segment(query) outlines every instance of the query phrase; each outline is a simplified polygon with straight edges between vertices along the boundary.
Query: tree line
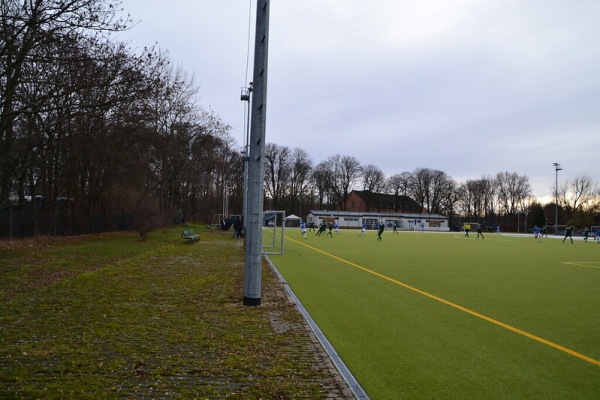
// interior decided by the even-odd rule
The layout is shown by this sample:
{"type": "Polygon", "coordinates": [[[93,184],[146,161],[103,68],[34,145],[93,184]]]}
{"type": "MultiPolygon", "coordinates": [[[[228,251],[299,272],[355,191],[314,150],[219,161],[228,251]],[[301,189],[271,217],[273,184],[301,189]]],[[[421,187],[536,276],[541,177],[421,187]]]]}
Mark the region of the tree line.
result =
{"type": "Polygon", "coordinates": [[[192,77],[173,67],[167,55],[154,47],[135,51],[125,44],[114,40],[112,33],[131,28],[130,17],[120,17],[119,2],[102,0],[39,0],[33,1],[7,0],[0,3],[0,209],[11,211],[11,220],[3,213],[3,226],[13,223],[13,214],[19,214],[17,226],[10,228],[25,234],[48,233],[77,233],[114,228],[125,221],[114,215],[128,216],[126,224],[143,231],[168,222],[179,216],[206,218],[219,207],[226,183],[233,193],[240,193],[241,161],[230,135],[230,129],[217,115],[198,106],[196,98],[198,90],[192,77]]]}
{"type": "MultiPolygon", "coordinates": [[[[265,182],[266,200],[269,207],[302,214],[308,212],[307,208],[346,210],[346,200],[352,189],[393,195],[396,200],[397,211],[402,211],[399,199],[406,195],[417,202],[423,212],[447,215],[455,226],[461,221],[475,221],[493,225],[499,224],[510,230],[527,229],[517,225],[521,220],[528,226],[554,224],[556,203],[540,204],[533,195],[529,178],[516,172],[499,172],[494,176],[489,176],[458,182],[443,171],[427,168],[418,168],[386,177],[380,168],[371,164],[363,165],[353,156],[334,155],[313,166],[307,152],[299,148],[293,149],[275,144],[267,144],[266,149],[266,169],[265,182]]],[[[600,224],[600,186],[584,173],[575,178],[561,183],[554,197],[558,199],[559,219],[557,224],[571,224],[582,227],[600,224]]],[[[368,209],[375,206],[367,204],[368,209]]]]}
{"type": "MultiPolygon", "coordinates": [[[[72,234],[118,229],[137,229],[143,237],[149,229],[187,220],[212,221],[217,213],[241,213],[243,198],[244,163],[240,148],[231,135],[231,128],[214,113],[198,105],[198,88],[192,76],[173,66],[167,54],[154,46],[136,50],[114,39],[113,33],[132,28],[132,19],[123,16],[119,1],[99,0],[5,0],[0,3],[0,236],[42,234],[72,234]]],[[[507,172],[459,183],[442,171],[420,168],[386,177],[375,165],[362,165],[352,156],[334,155],[314,165],[306,151],[268,143],[265,160],[265,207],[303,215],[311,208],[346,209],[345,199],[353,189],[409,196],[428,212],[489,221],[501,218],[510,224],[522,212],[546,207],[535,203],[527,176],[507,172]]],[[[598,225],[598,185],[585,175],[560,186],[558,193],[562,222],[575,219],[598,225]]]]}

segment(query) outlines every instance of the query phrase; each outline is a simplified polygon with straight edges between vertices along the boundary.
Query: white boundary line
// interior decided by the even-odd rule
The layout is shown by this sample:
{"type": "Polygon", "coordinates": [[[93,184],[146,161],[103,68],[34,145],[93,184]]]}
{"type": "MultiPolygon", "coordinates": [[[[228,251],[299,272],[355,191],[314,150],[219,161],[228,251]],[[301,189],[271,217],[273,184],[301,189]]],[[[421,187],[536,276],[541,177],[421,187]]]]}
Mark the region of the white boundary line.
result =
{"type": "Polygon", "coordinates": [[[329,357],[356,398],[360,400],[369,400],[369,397],[354,377],[341,358],[302,304],[276,267],[266,254],[265,258],[292,299],[307,322],[329,357]]]}
{"type": "Polygon", "coordinates": [[[587,265],[590,264],[600,264],[600,263],[600,262],[595,261],[593,262],[565,262],[567,261],[561,263],[563,264],[575,266],[590,268],[600,269],[600,265],[599,266],[593,265],[587,265]]]}

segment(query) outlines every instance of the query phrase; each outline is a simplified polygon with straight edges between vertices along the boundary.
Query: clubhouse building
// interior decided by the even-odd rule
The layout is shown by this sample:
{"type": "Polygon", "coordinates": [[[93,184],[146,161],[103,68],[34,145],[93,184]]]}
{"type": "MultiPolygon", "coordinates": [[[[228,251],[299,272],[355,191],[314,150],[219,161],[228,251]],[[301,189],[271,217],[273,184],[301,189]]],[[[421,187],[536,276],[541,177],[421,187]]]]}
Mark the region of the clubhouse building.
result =
{"type": "Polygon", "coordinates": [[[310,210],[306,217],[308,223],[313,223],[318,226],[322,221],[336,221],[341,229],[360,229],[364,223],[367,229],[376,229],[379,223],[384,223],[386,229],[391,229],[395,226],[400,230],[450,231],[448,217],[438,214],[423,213],[419,205],[412,198],[405,196],[396,196],[365,191],[351,191],[346,202],[346,211],[332,210],[310,210]]]}
{"type": "Polygon", "coordinates": [[[367,229],[376,229],[380,222],[384,223],[386,229],[391,229],[396,225],[399,230],[449,231],[448,217],[438,214],[404,213],[374,212],[338,211],[316,210],[311,210],[306,217],[308,223],[313,223],[318,226],[321,222],[335,220],[341,229],[360,229],[364,223],[367,229]]]}

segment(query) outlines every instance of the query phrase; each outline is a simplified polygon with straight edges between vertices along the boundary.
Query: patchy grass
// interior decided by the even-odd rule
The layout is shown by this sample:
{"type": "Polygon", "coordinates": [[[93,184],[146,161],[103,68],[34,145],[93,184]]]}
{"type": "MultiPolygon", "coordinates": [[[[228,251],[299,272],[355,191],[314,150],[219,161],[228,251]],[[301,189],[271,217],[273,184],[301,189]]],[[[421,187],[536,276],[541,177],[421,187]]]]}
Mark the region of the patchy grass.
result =
{"type": "Polygon", "coordinates": [[[57,239],[43,238],[0,243],[0,293],[2,308],[0,314],[0,398],[88,399],[151,398],[271,398],[324,398],[331,394],[341,397],[344,389],[329,371],[327,361],[308,336],[302,317],[285,298],[282,289],[269,269],[263,269],[263,304],[259,308],[242,306],[243,256],[242,242],[231,237],[230,232],[204,232],[200,226],[191,228],[202,235],[202,241],[190,244],[180,238],[181,229],[154,232],[146,242],[131,234],[109,234],[57,239]]]}

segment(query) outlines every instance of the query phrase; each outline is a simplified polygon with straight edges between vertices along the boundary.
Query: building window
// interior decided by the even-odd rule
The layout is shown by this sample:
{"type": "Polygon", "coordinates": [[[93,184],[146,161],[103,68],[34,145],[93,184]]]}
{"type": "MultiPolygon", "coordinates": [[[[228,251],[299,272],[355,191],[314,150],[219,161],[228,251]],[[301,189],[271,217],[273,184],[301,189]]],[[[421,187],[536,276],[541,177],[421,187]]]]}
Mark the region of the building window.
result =
{"type": "Polygon", "coordinates": [[[366,226],[367,229],[376,229],[379,223],[379,220],[377,219],[368,218],[364,218],[363,221],[366,226]]]}

